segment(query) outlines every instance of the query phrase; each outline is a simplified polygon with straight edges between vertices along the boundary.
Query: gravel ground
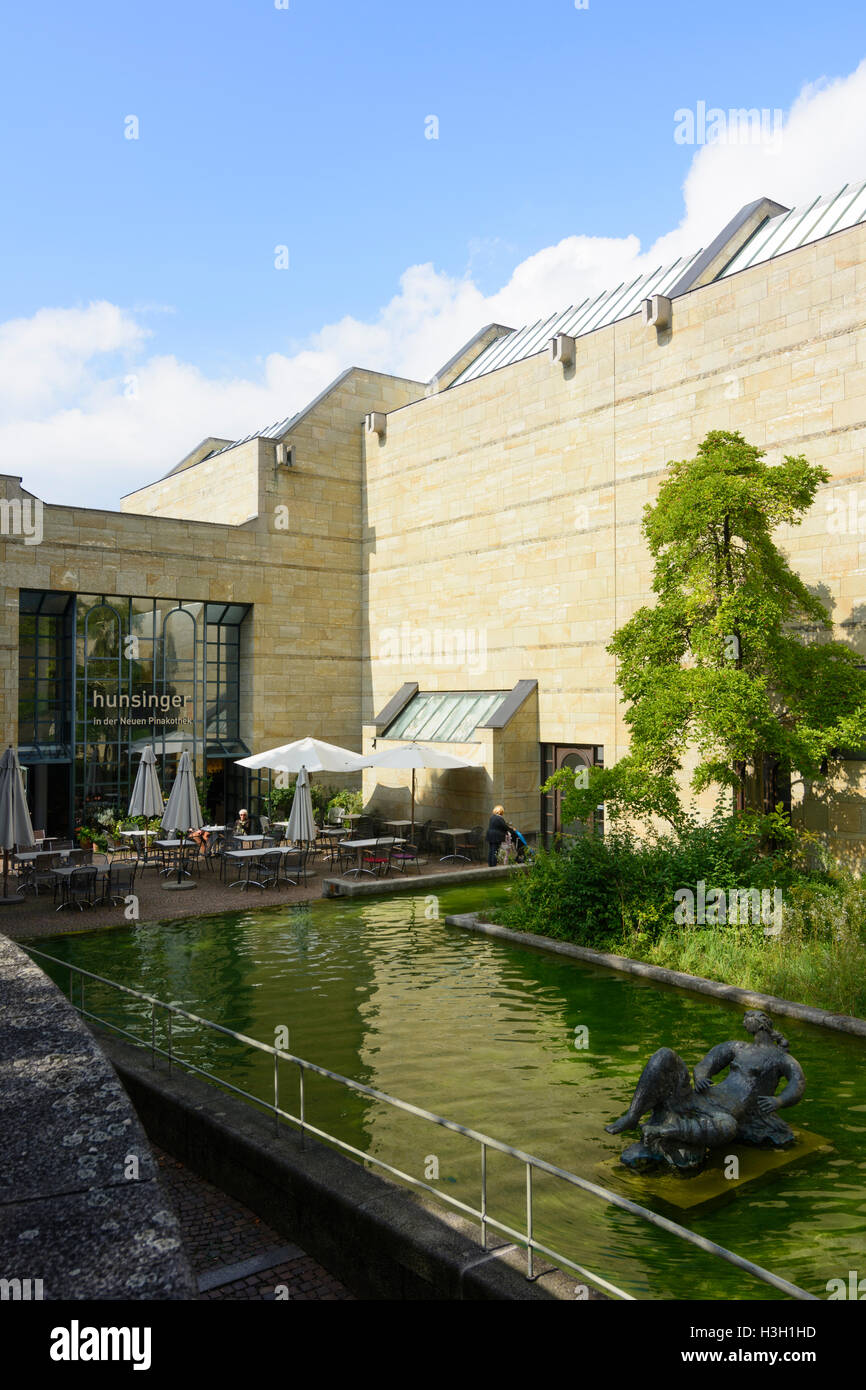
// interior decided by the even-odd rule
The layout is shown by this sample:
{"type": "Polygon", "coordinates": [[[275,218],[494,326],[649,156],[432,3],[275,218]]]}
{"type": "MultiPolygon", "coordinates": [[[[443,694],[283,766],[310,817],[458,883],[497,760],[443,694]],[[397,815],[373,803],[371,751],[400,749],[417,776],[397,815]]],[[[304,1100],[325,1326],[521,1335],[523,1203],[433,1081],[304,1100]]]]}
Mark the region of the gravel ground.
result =
{"type": "MultiPolygon", "coordinates": [[[[307,871],[307,886],[294,887],[286,883],[266,889],[233,887],[220,881],[218,869],[212,873],[204,868],[193,890],[175,891],[165,888],[163,879],[154,865],[149,866],[136,878],[135,891],[138,901],[138,920],[141,924],[176,918],[208,915],[322,898],[322,878],[338,877],[338,869],[318,859],[307,871]]],[[[0,912],[0,931],[15,940],[72,932],[83,932],[126,925],[125,906],[105,904],[81,910],[73,907],[56,911],[51,891],[43,891],[37,896],[29,892],[11,906],[4,906],[0,912]]],[[[435,857],[421,862],[422,873],[447,876],[456,870],[451,864],[442,866],[435,857]]],[[[386,878],[390,885],[397,877],[410,890],[415,876],[411,870],[404,875],[393,873],[386,878]]]]}
{"type": "MultiPolygon", "coordinates": [[[[195,880],[195,888],[188,891],[172,891],[163,886],[164,880],[154,865],[149,866],[135,880],[135,893],[138,898],[138,921],[143,923],[182,917],[205,915],[319,898],[322,894],[321,879],[322,865],[316,864],[313,874],[308,870],[307,888],[281,884],[278,888],[234,887],[220,881],[218,871],[210,872],[206,869],[195,880]]],[[[0,930],[13,939],[110,928],[126,924],[124,905],[105,904],[79,910],[73,906],[57,912],[50,891],[41,891],[37,897],[31,892],[21,897],[20,905],[4,906],[0,915],[0,930]]],[[[330,874],[330,866],[324,865],[326,877],[330,874]]]]}

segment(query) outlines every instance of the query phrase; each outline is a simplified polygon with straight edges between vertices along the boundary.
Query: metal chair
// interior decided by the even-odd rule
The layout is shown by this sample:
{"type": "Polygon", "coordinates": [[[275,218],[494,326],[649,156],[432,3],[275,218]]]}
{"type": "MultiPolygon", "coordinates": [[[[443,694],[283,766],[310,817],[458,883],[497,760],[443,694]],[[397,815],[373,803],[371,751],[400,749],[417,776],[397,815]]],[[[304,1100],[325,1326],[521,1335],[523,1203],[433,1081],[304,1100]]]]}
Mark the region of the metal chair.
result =
{"type": "Polygon", "coordinates": [[[310,854],[310,847],[305,845],[280,856],[281,880],[298,886],[307,884],[306,869],[310,854]],[[298,877],[290,877],[290,870],[294,870],[298,877]]]}
{"type": "Polygon", "coordinates": [[[448,822],[443,820],[430,820],[425,827],[427,831],[427,843],[426,848],[431,852],[439,852],[448,848],[445,837],[440,835],[438,832],[448,827],[448,822]]]}
{"type": "Polygon", "coordinates": [[[63,861],[60,853],[52,852],[31,863],[32,873],[29,878],[27,886],[32,886],[37,897],[40,887],[50,888],[53,892],[56,881],[53,870],[62,865],[63,861]]]}
{"type": "Polygon", "coordinates": [[[126,861],[119,861],[110,865],[106,890],[103,899],[114,905],[124,902],[127,897],[134,894],[134,887],[139,865],[137,858],[134,862],[126,861]]]}
{"type": "Polygon", "coordinates": [[[259,853],[234,862],[238,864],[239,872],[231,887],[240,886],[242,891],[251,886],[257,886],[263,889],[271,883],[277,884],[279,880],[279,857],[272,854],[259,853]]]}
{"type": "Polygon", "coordinates": [[[391,861],[390,851],[394,846],[380,847],[378,836],[377,843],[373,848],[364,852],[363,857],[363,867],[378,877],[384,876],[390,871],[391,861]]]}
{"type": "Polygon", "coordinates": [[[200,875],[201,855],[201,844],[196,840],[185,840],[180,847],[180,861],[182,874],[192,876],[193,872],[200,875]]]}
{"type": "Polygon", "coordinates": [[[389,858],[390,866],[396,867],[400,872],[405,873],[407,864],[415,864],[416,872],[420,874],[420,861],[419,848],[409,842],[392,846],[389,858]]]}
{"type": "Polygon", "coordinates": [[[461,846],[469,855],[471,859],[482,862],[485,858],[485,843],[484,839],[485,833],[484,828],[480,826],[475,826],[470,831],[466,841],[461,846]]]}
{"type": "Polygon", "coordinates": [[[96,894],[97,869],[92,866],[76,868],[69,874],[63,876],[61,880],[62,892],[62,900],[56,911],[62,910],[66,907],[76,907],[81,911],[85,907],[92,907],[96,894]]]}
{"type": "Polygon", "coordinates": [[[323,858],[329,865],[333,866],[338,860],[337,836],[326,834],[323,827],[319,829],[315,845],[316,852],[321,854],[323,858]]]}
{"type": "Polygon", "coordinates": [[[357,852],[351,848],[351,842],[344,844],[337,840],[336,847],[337,862],[340,874],[345,876],[351,873],[356,873],[360,872],[357,852]]]}
{"type": "Polygon", "coordinates": [[[108,832],[106,836],[107,846],[107,853],[113,863],[122,859],[125,860],[129,859],[134,852],[132,842],[129,840],[118,839],[108,832]]]}

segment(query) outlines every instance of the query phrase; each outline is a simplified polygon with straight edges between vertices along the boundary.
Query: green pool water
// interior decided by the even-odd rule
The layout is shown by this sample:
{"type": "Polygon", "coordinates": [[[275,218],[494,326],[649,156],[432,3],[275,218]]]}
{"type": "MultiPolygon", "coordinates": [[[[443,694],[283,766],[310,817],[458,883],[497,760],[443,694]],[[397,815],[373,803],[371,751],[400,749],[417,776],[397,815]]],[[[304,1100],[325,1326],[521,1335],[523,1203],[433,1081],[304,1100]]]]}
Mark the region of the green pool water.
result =
{"type": "MultiPolygon", "coordinates": [[[[296,907],[238,910],[221,916],[60,936],[33,943],[53,956],[170,1001],[269,1044],[280,1026],[288,1028],[292,1053],[490,1135],[604,1185],[610,1185],[609,1161],[618,1157],[624,1140],[605,1134],[604,1124],[624,1111],[645,1058],[662,1043],[674,1047],[691,1066],[717,1041],[744,1036],[739,1008],[546,953],[444,926],[443,915],[501,902],[505,885],[474,885],[443,890],[436,905],[421,895],[313,902],[296,907]],[[574,1044],[576,1026],[588,1028],[588,1048],[577,1050],[574,1044]]],[[[866,1046],[859,1040],[783,1019],[780,1025],[807,1074],[807,1096],[786,1118],[831,1140],[834,1152],[795,1164],[707,1210],[680,1214],[636,1191],[635,1198],[825,1299],[828,1280],[866,1272],[866,1046]]],[[[541,1174],[535,1178],[536,1236],[640,1299],[773,1299],[775,1290],[634,1217],[541,1174]]],[[[310,1120],[360,1149],[422,1178],[438,1161],[438,1187],[476,1206],[479,1200],[479,1155],[477,1145],[316,1077],[307,1081],[307,1113],[310,1120]]],[[[173,1040],[180,1055],[269,1101],[273,1094],[273,1062],[233,1042],[178,1020],[173,1040]]],[[[489,1161],[490,1214],[520,1223],[525,1179],[523,1166],[499,1154],[489,1161]]],[[[149,1010],[88,981],[87,1007],[149,1039],[149,1010]]],[[[294,1109],[298,1090],[288,1067],[281,1097],[294,1109]]],[[[59,984],[67,989],[68,971],[50,967],[59,984]]]]}

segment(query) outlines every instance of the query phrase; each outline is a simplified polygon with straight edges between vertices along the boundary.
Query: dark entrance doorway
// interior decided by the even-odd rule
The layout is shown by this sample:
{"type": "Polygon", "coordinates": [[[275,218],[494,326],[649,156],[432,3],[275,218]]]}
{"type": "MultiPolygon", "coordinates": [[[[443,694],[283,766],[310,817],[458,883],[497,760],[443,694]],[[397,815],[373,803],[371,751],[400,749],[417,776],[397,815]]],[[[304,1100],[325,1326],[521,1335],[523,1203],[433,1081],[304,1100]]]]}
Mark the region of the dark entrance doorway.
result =
{"type": "MultiPolygon", "coordinates": [[[[577,777],[582,768],[604,765],[604,747],[596,745],[563,745],[541,744],[541,773],[542,783],[546,782],[553,773],[563,768],[571,769],[577,777]]],[[[584,833],[585,827],[580,823],[562,825],[562,791],[557,791],[541,795],[541,822],[543,842],[546,846],[551,845],[558,836],[584,833]]],[[[603,834],[604,810],[601,806],[596,809],[593,819],[593,829],[599,834],[603,834]]]]}
{"type": "Polygon", "coordinates": [[[72,814],[71,763],[42,762],[21,764],[25,775],[28,806],[34,830],[41,830],[50,835],[65,836],[70,832],[72,814]]]}

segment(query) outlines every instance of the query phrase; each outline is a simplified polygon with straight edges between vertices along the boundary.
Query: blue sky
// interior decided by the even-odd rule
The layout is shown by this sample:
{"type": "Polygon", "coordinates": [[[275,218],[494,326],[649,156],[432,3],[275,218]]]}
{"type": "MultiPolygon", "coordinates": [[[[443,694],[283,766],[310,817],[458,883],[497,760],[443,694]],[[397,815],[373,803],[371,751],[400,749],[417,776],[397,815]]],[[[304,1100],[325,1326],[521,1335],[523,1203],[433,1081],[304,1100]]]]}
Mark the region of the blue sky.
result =
{"type": "MultiPolygon", "coordinates": [[[[259,382],[268,353],[293,358],[345,315],[374,324],[410,266],[431,265],[435,273],[494,298],[522,262],[569,237],[638,238],[644,250],[678,225],[684,214],[683,188],[697,151],[673,142],[674,110],[696,104],[790,109],[806,84],[848,77],[866,54],[866,13],[849,1],[728,0],[724,7],[594,0],[582,11],[570,0],[441,0],[434,5],[378,0],[289,0],[288,10],[266,3],[63,4],[8,9],[4,23],[4,80],[0,98],[2,181],[0,324],[104,301],[135,322],[147,341],[123,336],[86,358],[80,409],[94,410],[94,369],[108,391],[141,356],[170,356],[210,381],[259,382]],[[274,247],[289,246],[289,270],[274,269],[274,247]],[[124,139],[124,119],[138,116],[140,139],[124,139]],[[425,139],[425,117],[438,117],[439,139],[425,139]]],[[[28,440],[53,412],[76,410],[75,375],[27,417],[28,440]]],[[[785,199],[782,174],[768,159],[763,191],[785,199]]],[[[353,333],[344,347],[363,359],[363,333],[353,333]]],[[[826,162],[815,152],[812,175],[820,192],[826,162]]],[[[1,471],[21,472],[29,461],[0,458],[1,471]]],[[[242,429],[230,414],[206,429],[242,429]]],[[[866,177],[866,141],[861,162],[849,175],[866,177]]],[[[563,283],[562,304],[574,298],[574,285],[563,283]]]]}

